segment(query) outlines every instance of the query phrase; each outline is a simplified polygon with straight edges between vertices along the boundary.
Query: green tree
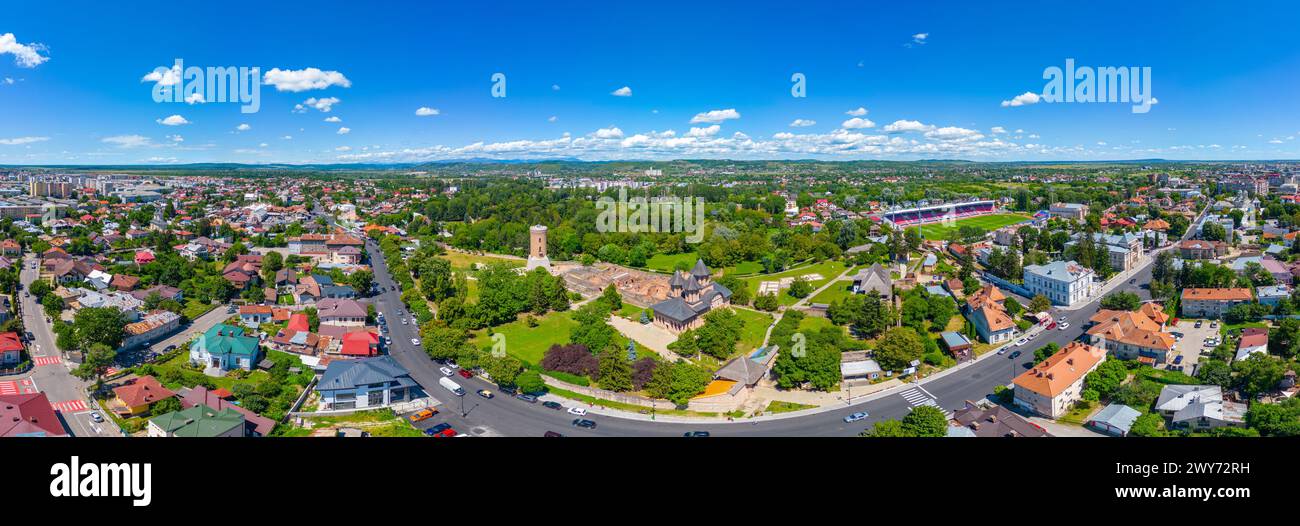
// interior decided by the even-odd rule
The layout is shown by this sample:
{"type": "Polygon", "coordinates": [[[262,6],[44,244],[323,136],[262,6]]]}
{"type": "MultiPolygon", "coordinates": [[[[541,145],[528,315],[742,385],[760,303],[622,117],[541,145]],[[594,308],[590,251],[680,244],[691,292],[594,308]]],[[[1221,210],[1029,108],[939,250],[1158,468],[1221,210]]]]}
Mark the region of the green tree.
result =
{"type": "Polygon", "coordinates": [[[1056,342],[1050,342],[1042,347],[1034,351],[1034,363],[1036,364],[1040,363],[1054,355],[1059,351],[1060,347],[1056,342]]]}
{"type": "Polygon", "coordinates": [[[598,354],[614,345],[614,329],[606,321],[610,314],[601,302],[593,302],[584,305],[572,314],[574,321],[578,323],[570,329],[570,342],[584,345],[592,352],[598,354]]]}
{"type": "Polygon", "coordinates": [[[903,418],[902,423],[903,428],[909,431],[910,436],[923,437],[942,437],[946,436],[948,426],[947,419],[943,411],[937,407],[926,405],[922,405],[913,408],[908,415],[903,418]]]}
{"type": "Polygon", "coordinates": [[[96,343],[87,347],[82,363],[72,371],[73,375],[84,380],[95,380],[97,391],[102,385],[102,377],[114,363],[116,356],[116,352],[113,348],[103,344],[96,343]]]}
{"type": "Polygon", "coordinates": [[[1125,311],[1136,311],[1141,305],[1141,300],[1135,293],[1129,292],[1117,292],[1106,295],[1101,301],[1101,307],[1105,309],[1125,311]]]}
{"type": "Polygon", "coordinates": [[[1031,312],[1035,313],[1048,311],[1051,307],[1051,300],[1042,294],[1036,294],[1031,300],[1029,307],[1031,312]]]}
{"type": "Polygon", "coordinates": [[[622,297],[613,283],[610,283],[604,290],[600,298],[600,301],[604,302],[606,306],[611,312],[620,310],[623,305],[622,297]]]}
{"type": "Polygon", "coordinates": [[[909,367],[910,363],[921,358],[924,351],[924,344],[920,335],[910,327],[896,327],[886,332],[879,342],[875,351],[875,358],[879,365],[886,370],[899,371],[909,367]]]}
{"type": "Polygon", "coordinates": [[[805,298],[813,291],[811,284],[801,276],[794,278],[788,290],[789,295],[796,298],[805,298]]]}
{"type": "Polygon", "coordinates": [[[124,327],[128,322],[121,311],[113,307],[90,307],[79,310],[75,316],[72,324],[78,348],[87,349],[94,345],[102,345],[114,349],[121,345],[124,335],[124,327]]]}
{"type": "Polygon", "coordinates": [[[178,398],[174,397],[167,397],[153,403],[150,407],[151,414],[156,415],[161,415],[181,410],[182,408],[181,404],[178,398]]]}
{"type": "Polygon", "coordinates": [[[633,372],[631,365],[622,351],[610,347],[599,355],[599,384],[601,388],[616,392],[624,392],[629,391],[633,388],[632,377],[633,372]]]}
{"type": "Polygon", "coordinates": [[[1164,435],[1163,426],[1163,419],[1158,413],[1147,413],[1138,417],[1131,425],[1129,435],[1139,437],[1155,437],[1164,435]]]}

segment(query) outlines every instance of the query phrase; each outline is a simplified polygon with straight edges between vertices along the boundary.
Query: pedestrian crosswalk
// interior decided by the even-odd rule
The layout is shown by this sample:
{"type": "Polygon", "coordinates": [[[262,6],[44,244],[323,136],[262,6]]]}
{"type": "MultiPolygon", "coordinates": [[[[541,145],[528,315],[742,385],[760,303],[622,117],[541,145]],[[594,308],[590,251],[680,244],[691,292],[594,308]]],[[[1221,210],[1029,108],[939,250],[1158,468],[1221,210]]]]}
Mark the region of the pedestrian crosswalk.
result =
{"type": "Polygon", "coordinates": [[[32,385],[30,378],[19,381],[0,381],[0,395],[28,394],[37,392],[36,388],[32,385]]]}
{"type": "Polygon", "coordinates": [[[61,356],[39,356],[33,358],[33,364],[36,366],[52,365],[61,363],[61,356]]]}
{"type": "Polygon", "coordinates": [[[52,406],[58,411],[66,414],[86,411],[88,407],[84,400],[77,399],[75,400],[71,400],[53,403],[52,406]]]}
{"type": "Polygon", "coordinates": [[[952,418],[952,412],[941,407],[934,398],[922,389],[918,387],[899,393],[912,407],[925,406],[931,406],[939,409],[944,412],[945,417],[952,418]]]}

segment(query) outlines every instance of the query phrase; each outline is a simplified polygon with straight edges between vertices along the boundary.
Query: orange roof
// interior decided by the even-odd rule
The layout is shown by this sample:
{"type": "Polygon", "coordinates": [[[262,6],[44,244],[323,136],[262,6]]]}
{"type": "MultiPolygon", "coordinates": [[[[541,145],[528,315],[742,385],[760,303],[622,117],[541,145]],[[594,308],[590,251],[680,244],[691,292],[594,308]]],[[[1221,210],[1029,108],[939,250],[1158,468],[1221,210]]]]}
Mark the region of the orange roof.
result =
{"type": "Polygon", "coordinates": [[[1183,301],[1192,300],[1225,301],[1250,301],[1252,298],[1251,290],[1247,288],[1187,288],[1183,290],[1181,297],[1183,301]]]}
{"type": "Polygon", "coordinates": [[[1105,359],[1105,350],[1075,341],[1071,343],[1041,363],[1017,377],[1014,381],[1015,386],[1049,397],[1055,397],[1079,380],[1096,365],[1105,359]]]}
{"type": "Polygon", "coordinates": [[[113,390],[117,398],[128,407],[136,407],[149,404],[175,395],[175,393],[165,388],[158,380],[151,376],[145,376],[136,379],[133,383],[118,387],[113,390]]]}
{"type": "Polygon", "coordinates": [[[1163,325],[1169,321],[1170,316],[1164,312],[1163,307],[1157,303],[1143,303],[1138,312],[1143,314],[1160,325],[1163,325]]]}

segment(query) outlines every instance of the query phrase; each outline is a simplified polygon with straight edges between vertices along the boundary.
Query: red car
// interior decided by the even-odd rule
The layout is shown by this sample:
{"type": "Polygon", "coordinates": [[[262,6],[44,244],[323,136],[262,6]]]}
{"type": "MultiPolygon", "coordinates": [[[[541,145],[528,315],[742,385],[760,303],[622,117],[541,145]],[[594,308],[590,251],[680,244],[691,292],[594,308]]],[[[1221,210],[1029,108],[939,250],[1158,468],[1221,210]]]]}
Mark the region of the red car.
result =
{"type": "Polygon", "coordinates": [[[432,436],[435,438],[445,438],[454,437],[458,434],[454,429],[448,428],[432,436]]]}
{"type": "Polygon", "coordinates": [[[464,378],[469,379],[473,377],[472,373],[467,370],[463,369],[458,370],[458,374],[464,378]]]}

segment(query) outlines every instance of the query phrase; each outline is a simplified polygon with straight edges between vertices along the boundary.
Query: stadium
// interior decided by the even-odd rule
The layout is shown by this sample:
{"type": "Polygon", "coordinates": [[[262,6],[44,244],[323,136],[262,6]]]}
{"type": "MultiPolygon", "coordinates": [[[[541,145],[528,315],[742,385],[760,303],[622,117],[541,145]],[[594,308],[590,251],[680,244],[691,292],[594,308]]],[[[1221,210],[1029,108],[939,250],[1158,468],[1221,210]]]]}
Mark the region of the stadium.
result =
{"type": "Polygon", "coordinates": [[[906,227],[939,222],[947,220],[956,220],[993,213],[996,209],[994,201],[990,200],[981,200],[959,203],[948,203],[923,207],[902,209],[890,211],[879,214],[880,220],[894,227],[906,227]]]}

